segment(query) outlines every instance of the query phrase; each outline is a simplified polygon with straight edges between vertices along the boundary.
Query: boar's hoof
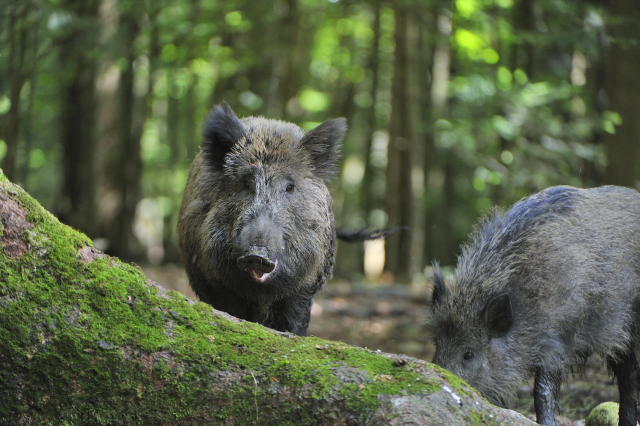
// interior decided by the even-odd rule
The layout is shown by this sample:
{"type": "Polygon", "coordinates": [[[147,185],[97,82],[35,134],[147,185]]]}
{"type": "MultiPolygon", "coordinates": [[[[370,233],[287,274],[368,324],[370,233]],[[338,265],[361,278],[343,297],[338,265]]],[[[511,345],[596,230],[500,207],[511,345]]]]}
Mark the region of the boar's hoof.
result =
{"type": "Polygon", "coordinates": [[[238,258],[237,263],[241,270],[248,271],[255,280],[263,283],[276,268],[277,260],[275,262],[269,259],[267,252],[264,248],[254,248],[245,255],[238,258]]]}

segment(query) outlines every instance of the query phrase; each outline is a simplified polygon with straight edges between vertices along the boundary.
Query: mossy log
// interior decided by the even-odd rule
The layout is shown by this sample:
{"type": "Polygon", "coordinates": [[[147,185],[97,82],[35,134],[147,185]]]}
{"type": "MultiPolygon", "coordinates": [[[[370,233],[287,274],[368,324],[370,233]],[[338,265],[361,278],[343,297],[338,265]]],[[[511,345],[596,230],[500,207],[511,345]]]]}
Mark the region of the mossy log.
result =
{"type": "Polygon", "coordinates": [[[62,224],[23,191],[0,175],[0,214],[2,221],[0,263],[0,425],[210,425],[311,425],[534,424],[520,414],[492,406],[460,379],[433,365],[417,359],[374,352],[342,343],[275,332],[256,324],[241,321],[148,281],[139,269],[98,252],[87,237],[62,224]]]}

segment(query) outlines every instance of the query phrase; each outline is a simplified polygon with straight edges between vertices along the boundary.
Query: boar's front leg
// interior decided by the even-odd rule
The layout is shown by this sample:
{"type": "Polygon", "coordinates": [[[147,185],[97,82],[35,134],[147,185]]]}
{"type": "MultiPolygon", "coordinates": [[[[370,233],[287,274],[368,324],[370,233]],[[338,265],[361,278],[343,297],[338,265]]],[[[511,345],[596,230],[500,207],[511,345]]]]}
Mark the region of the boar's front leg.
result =
{"type": "Polygon", "coordinates": [[[558,396],[561,379],[561,372],[557,371],[550,371],[540,367],[536,372],[534,388],[534,403],[536,414],[537,423],[544,425],[556,426],[556,422],[555,415],[558,408],[558,396]]]}
{"type": "Polygon", "coordinates": [[[291,331],[296,334],[300,336],[306,336],[308,327],[310,320],[310,315],[312,303],[313,303],[312,298],[304,298],[300,301],[300,305],[298,313],[295,318],[290,320],[291,327],[291,331]]]}
{"type": "Polygon", "coordinates": [[[307,331],[308,326],[310,319],[310,314],[313,297],[306,295],[297,295],[285,299],[275,303],[271,306],[271,314],[269,320],[263,324],[278,331],[288,331],[300,336],[305,336],[307,331]]]}
{"type": "Polygon", "coordinates": [[[637,422],[636,396],[638,391],[639,376],[638,369],[638,360],[632,348],[629,351],[620,357],[615,359],[611,357],[608,358],[608,365],[611,372],[618,380],[619,396],[620,400],[619,411],[619,426],[635,426],[637,422]]]}

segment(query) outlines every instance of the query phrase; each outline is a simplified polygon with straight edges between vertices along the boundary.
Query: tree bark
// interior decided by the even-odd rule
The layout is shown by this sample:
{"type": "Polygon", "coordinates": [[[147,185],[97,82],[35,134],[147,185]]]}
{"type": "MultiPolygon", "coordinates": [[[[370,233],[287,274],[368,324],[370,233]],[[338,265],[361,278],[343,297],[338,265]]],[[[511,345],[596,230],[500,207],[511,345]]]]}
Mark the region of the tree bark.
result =
{"type": "Polygon", "coordinates": [[[364,211],[366,219],[374,208],[378,207],[378,201],[374,198],[372,187],[374,174],[376,171],[371,163],[372,143],[375,131],[378,130],[378,121],[376,111],[376,107],[378,100],[378,92],[380,84],[379,74],[380,56],[381,18],[381,0],[373,0],[374,22],[372,29],[374,33],[367,68],[371,70],[372,76],[372,80],[370,92],[372,102],[367,112],[367,116],[368,128],[366,134],[364,154],[365,160],[365,166],[360,193],[360,207],[364,211]]]}
{"type": "MultiPolygon", "coordinates": [[[[409,44],[407,38],[408,12],[401,7],[397,7],[395,13],[395,43],[394,74],[392,84],[392,110],[389,129],[388,163],[387,170],[386,207],[390,226],[397,226],[412,227],[412,184],[411,180],[412,164],[412,126],[410,100],[408,93],[410,78],[409,44]]],[[[408,282],[410,278],[411,258],[411,232],[400,232],[386,242],[385,251],[386,269],[393,273],[398,282],[408,282]]]]}
{"type": "Polygon", "coordinates": [[[447,94],[451,71],[451,53],[450,38],[452,29],[451,12],[445,8],[440,8],[436,18],[438,33],[435,40],[432,67],[432,78],[429,93],[429,118],[430,128],[427,134],[425,152],[425,182],[428,194],[427,199],[428,203],[424,226],[425,234],[425,264],[431,264],[434,260],[446,265],[455,264],[455,253],[457,246],[452,236],[451,213],[455,200],[455,191],[453,187],[453,179],[455,172],[453,154],[448,150],[437,149],[435,142],[437,135],[435,124],[439,119],[446,118],[448,114],[448,101],[447,94]]]}
{"type": "Polygon", "coordinates": [[[4,131],[4,138],[7,148],[5,156],[2,163],[7,175],[12,179],[16,179],[16,159],[20,119],[20,93],[25,79],[22,71],[24,63],[24,33],[20,28],[24,13],[21,13],[20,9],[24,9],[15,2],[9,7],[9,11],[8,37],[10,41],[8,58],[9,72],[9,98],[11,103],[11,107],[4,118],[4,131]]]}
{"type": "Polygon", "coordinates": [[[535,45],[532,39],[536,32],[535,0],[520,0],[519,4],[513,8],[515,15],[513,19],[516,33],[519,37],[519,41],[513,45],[512,70],[519,68],[524,68],[527,75],[531,81],[535,77],[536,71],[537,58],[536,56],[535,45]],[[524,54],[523,58],[520,53],[524,54]]]}
{"type": "Polygon", "coordinates": [[[0,259],[0,378],[0,424],[98,424],[121,425],[145,424],[164,425],[284,425],[494,424],[530,425],[534,423],[517,413],[493,407],[462,381],[444,370],[420,360],[375,352],[341,343],[275,332],[256,324],[241,321],[148,281],[139,270],[93,248],[88,238],[61,223],[24,192],[0,174],[0,216],[2,224],[0,259]]]}
{"type": "MultiPolygon", "coordinates": [[[[120,15],[120,26],[123,36],[125,66],[120,75],[118,101],[119,127],[120,133],[116,162],[112,167],[112,175],[113,185],[119,197],[119,209],[111,226],[111,243],[109,249],[110,253],[130,259],[138,259],[142,257],[142,247],[133,234],[133,225],[137,205],[140,199],[140,182],[142,171],[141,146],[142,124],[138,129],[134,129],[135,102],[134,89],[134,68],[133,63],[136,58],[133,45],[139,31],[138,18],[134,10],[128,10],[120,15]]],[[[143,109],[143,116],[138,118],[143,123],[146,117],[146,105],[143,109]]]]}
{"type": "Polygon", "coordinates": [[[97,22],[98,2],[94,0],[89,1],[67,0],[62,6],[76,15],[68,25],[69,29],[58,42],[60,49],[60,62],[65,68],[65,82],[62,89],[61,138],[63,149],[63,181],[61,199],[57,208],[61,219],[66,223],[94,236],[96,230],[94,218],[95,214],[95,139],[94,135],[96,103],[95,98],[95,59],[96,35],[84,30],[97,22]]]}
{"type": "Polygon", "coordinates": [[[638,119],[638,112],[640,108],[640,81],[637,76],[640,68],[640,26],[638,22],[640,15],[636,4],[622,0],[610,0],[607,7],[609,24],[607,29],[611,37],[611,44],[606,61],[605,78],[605,86],[608,102],[606,109],[619,113],[623,123],[617,128],[614,134],[606,134],[604,140],[607,150],[608,164],[604,172],[603,183],[635,187],[640,189],[640,123],[638,119]]]}

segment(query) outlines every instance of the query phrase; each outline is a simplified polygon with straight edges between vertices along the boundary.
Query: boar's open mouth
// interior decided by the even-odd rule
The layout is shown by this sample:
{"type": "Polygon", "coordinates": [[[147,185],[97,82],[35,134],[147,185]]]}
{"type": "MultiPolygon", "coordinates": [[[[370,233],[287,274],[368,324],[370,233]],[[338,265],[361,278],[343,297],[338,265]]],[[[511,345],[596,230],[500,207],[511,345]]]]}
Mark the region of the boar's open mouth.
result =
{"type": "Polygon", "coordinates": [[[263,282],[275,271],[277,264],[277,258],[274,262],[269,258],[265,249],[261,248],[257,248],[250,251],[249,253],[238,258],[237,262],[240,269],[249,272],[253,279],[259,282],[263,282]]]}

